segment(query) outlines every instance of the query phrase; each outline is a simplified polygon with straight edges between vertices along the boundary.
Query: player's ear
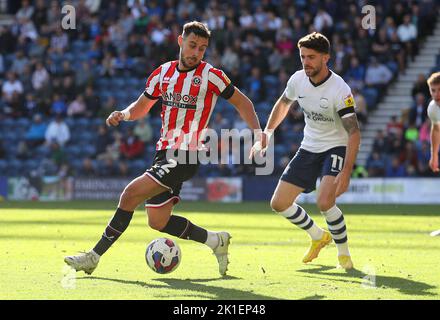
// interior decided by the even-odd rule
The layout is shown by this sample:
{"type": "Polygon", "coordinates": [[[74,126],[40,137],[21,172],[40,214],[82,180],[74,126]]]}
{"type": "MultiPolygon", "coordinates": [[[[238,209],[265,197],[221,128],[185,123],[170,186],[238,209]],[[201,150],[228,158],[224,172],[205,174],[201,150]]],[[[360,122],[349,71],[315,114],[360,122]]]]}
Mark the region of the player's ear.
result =
{"type": "Polygon", "coordinates": [[[183,43],[183,39],[182,35],[179,35],[178,38],[178,44],[181,49],[183,43]]]}

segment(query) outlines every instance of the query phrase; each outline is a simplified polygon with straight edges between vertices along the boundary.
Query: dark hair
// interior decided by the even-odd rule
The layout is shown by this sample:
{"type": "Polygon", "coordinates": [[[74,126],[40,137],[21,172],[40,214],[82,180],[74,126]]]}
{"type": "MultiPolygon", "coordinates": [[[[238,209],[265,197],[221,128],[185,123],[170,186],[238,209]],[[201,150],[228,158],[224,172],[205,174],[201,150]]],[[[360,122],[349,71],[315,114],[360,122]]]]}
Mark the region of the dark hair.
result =
{"type": "Polygon", "coordinates": [[[183,33],[182,35],[185,39],[189,34],[193,33],[197,36],[202,37],[208,39],[210,39],[211,33],[207,26],[204,24],[198,21],[187,22],[183,27],[183,33]]]}
{"type": "Polygon", "coordinates": [[[433,73],[428,79],[427,82],[429,86],[440,84],[440,72],[435,72],[437,73],[433,73]]]}
{"type": "Polygon", "coordinates": [[[328,54],[330,53],[330,43],[328,39],[322,34],[317,32],[313,32],[313,33],[307,35],[302,38],[298,41],[298,48],[304,47],[307,48],[312,49],[316,51],[321,53],[328,54]]]}

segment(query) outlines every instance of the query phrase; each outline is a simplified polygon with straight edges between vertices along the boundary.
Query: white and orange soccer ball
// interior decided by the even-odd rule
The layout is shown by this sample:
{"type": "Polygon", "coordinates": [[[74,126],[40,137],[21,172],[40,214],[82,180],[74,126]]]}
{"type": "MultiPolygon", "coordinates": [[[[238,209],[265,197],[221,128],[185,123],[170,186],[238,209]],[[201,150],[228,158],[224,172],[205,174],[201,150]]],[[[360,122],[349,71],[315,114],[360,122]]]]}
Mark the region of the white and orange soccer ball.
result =
{"type": "Polygon", "coordinates": [[[158,273],[163,274],[169,273],[173,271],[177,268],[180,263],[181,259],[181,252],[180,248],[177,243],[170,239],[166,238],[158,238],[149,243],[146,250],[145,256],[147,264],[152,270],[158,273]]]}

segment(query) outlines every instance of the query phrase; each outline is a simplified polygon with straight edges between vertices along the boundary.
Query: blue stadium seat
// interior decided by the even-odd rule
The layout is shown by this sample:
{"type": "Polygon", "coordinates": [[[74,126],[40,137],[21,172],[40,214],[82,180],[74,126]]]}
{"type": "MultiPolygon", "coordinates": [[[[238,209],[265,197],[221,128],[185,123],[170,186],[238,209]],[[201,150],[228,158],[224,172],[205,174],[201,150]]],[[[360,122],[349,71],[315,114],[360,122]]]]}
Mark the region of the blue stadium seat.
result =
{"type": "Polygon", "coordinates": [[[147,165],[145,160],[135,160],[130,162],[129,163],[129,175],[132,176],[137,176],[142,174],[147,169],[147,165]]]}
{"type": "Polygon", "coordinates": [[[64,148],[66,155],[69,159],[73,159],[76,158],[81,157],[81,147],[78,145],[69,145],[64,148]]]}
{"type": "Polygon", "coordinates": [[[367,108],[370,110],[372,110],[376,108],[376,105],[378,97],[378,93],[376,89],[372,88],[365,88],[361,91],[364,96],[367,104],[367,108]]]}
{"type": "Polygon", "coordinates": [[[6,169],[7,171],[8,162],[6,160],[2,159],[0,159],[0,176],[6,176],[7,174],[6,169]]]}
{"type": "Polygon", "coordinates": [[[6,171],[6,176],[11,176],[9,177],[23,175],[23,166],[21,161],[16,159],[10,159],[12,160],[8,161],[8,165],[6,171]]]}
{"type": "Polygon", "coordinates": [[[82,156],[90,157],[94,157],[96,153],[96,147],[94,145],[90,144],[87,144],[81,147],[81,152],[82,156]]]}

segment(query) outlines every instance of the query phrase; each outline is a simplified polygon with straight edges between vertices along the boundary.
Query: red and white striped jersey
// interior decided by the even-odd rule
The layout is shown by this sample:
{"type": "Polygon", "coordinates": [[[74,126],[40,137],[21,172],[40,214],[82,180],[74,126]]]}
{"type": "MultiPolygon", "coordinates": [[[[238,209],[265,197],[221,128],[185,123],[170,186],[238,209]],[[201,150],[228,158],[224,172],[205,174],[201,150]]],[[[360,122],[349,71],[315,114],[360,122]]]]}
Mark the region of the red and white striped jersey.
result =
{"type": "Polygon", "coordinates": [[[156,150],[172,149],[191,150],[197,150],[198,143],[202,138],[202,130],[206,128],[219,95],[227,99],[231,97],[234,92],[234,87],[229,79],[222,71],[203,61],[194,69],[186,71],[180,71],[178,68],[178,61],[170,61],[157,68],[149,77],[146,83],[145,96],[151,99],[155,99],[162,98],[162,109],[161,116],[162,122],[161,135],[159,140],[156,145],[156,150]]]}

